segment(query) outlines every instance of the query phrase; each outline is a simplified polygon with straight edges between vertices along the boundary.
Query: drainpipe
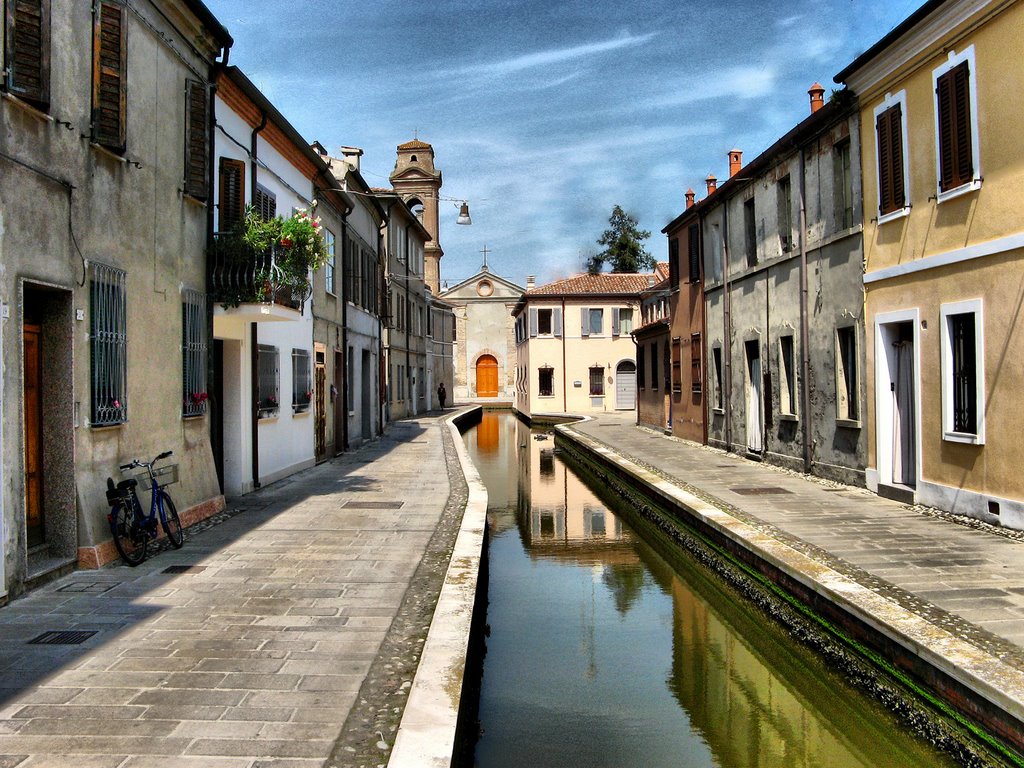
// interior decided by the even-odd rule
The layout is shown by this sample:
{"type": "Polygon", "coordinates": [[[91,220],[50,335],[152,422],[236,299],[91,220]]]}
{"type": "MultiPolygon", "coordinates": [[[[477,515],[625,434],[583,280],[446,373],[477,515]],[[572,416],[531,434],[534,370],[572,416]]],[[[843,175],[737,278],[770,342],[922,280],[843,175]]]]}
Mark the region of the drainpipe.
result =
{"type": "Polygon", "coordinates": [[[732,451],[732,422],[731,399],[732,373],[732,352],[731,304],[729,274],[728,219],[728,201],[723,201],[722,212],[722,230],[723,288],[723,320],[724,324],[723,341],[723,363],[724,369],[723,400],[725,423],[725,430],[726,450],[732,451]]]}
{"type": "MultiPolygon", "coordinates": [[[[214,212],[216,200],[216,155],[215,151],[216,125],[216,107],[217,79],[219,74],[226,65],[230,48],[225,47],[222,52],[223,61],[215,62],[211,65],[208,77],[209,83],[207,153],[209,164],[207,171],[208,194],[206,210],[206,284],[208,292],[212,284],[211,260],[209,256],[214,246],[214,212]]],[[[224,491],[223,466],[223,404],[212,397],[207,401],[210,414],[210,439],[220,491],[224,491]]],[[[211,362],[213,355],[213,304],[206,301],[206,337],[210,342],[207,350],[206,369],[207,375],[206,392],[213,396],[216,392],[215,382],[217,375],[211,362]]]]}
{"type": "MultiPolygon", "coordinates": [[[[352,209],[348,209],[342,216],[342,288],[341,295],[342,317],[342,360],[341,393],[340,400],[342,411],[340,445],[338,434],[335,435],[335,449],[336,455],[349,449],[348,403],[349,399],[347,368],[352,363],[348,359],[348,348],[347,344],[348,336],[347,312],[349,279],[345,272],[348,262],[349,240],[347,236],[348,218],[352,209]]],[[[337,399],[335,405],[335,412],[339,406],[337,399]]],[[[335,416],[336,425],[338,420],[335,416]]]]}
{"type": "Polygon", "coordinates": [[[567,328],[564,296],[561,301],[562,309],[562,344],[561,342],[562,354],[563,386],[563,413],[567,413],[567,386],[568,374],[566,360],[566,336],[567,328]]]}
{"type": "MultiPolygon", "coordinates": [[[[640,417],[639,391],[637,388],[636,393],[636,407],[637,415],[636,422],[638,426],[641,424],[640,417]]],[[[630,336],[635,348],[634,355],[634,361],[639,359],[638,353],[639,345],[635,336],[632,332],[630,336]]],[[[671,393],[669,393],[670,421],[671,423],[671,406],[672,400],[671,393]]],[[[640,322],[642,322],[642,298],[639,313],[641,315],[640,322]]],[[[669,336],[671,341],[671,325],[670,327],[669,336]]],[[[633,375],[637,376],[637,372],[633,375]]]]}
{"type": "MultiPolygon", "coordinates": [[[[252,377],[250,389],[251,393],[251,456],[253,489],[260,488],[259,473],[259,432],[258,365],[258,324],[254,321],[251,325],[251,365],[252,377]]],[[[251,179],[250,196],[254,195],[258,179],[258,134],[265,129],[268,119],[266,111],[261,109],[261,123],[252,131],[250,152],[251,166],[251,179]]]]}
{"type": "Polygon", "coordinates": [[[704,216],[701,212],[698,216],[698,250],[700,262],[700,279],[698,288],[700,299],[700,313],[699,317],[702,349],[701,348],[703,377],[702,388],[702,443],[707,446],[708,440],[708,426],[711,417],[706,383],[709,377],[707,368],[708,358],[707,352],[708,348],[707,339],[707,306],[703,290],[705,282],[704,265],[705,254],[703,232],[704,216]]]}
{"type": "Polygon", "coordinates": [[[379,270],[381,255],[385,253],[385,240],[384,235],[389,223],[390,207],[389,205],[378,229],[378,247],[376,257],[374,278],[377,283],[377,305],[374,309],[377,315],[378,327],[378,380],[377,395],[378,425],[377,434],[382,435],[384,431],[384,420],[385,406],[384,387],[386,367],[384,352],[383,333],[384,327],[381,308],[385,306],[388,290],[386,279],[382,280],[379,270]]]}
{"type": "Polygon", "coordinates": [[[407,227],[406,232],[405,267],[405,335],[405,353],[406,368],[405,373],[407,397],[406,416],[410,416],[410,409],[416,411],[415,393],[411,385],[412,379],[409,363],[410,359],[410,327],[413,314],[410,309],[409,294],[409,262],[411,257],[410,240],[407,227]]]}
{"type": "Polygon", "coordinates": [[[812,464],[811,449],[811,432],[809,344],[808,289],[808,268],[806,246],[806,227],[805,150],[802,145],[799,152],[799,182],[798,189],[799,217],[800,287],[800,329],[801,351],[801,375],[802,383],[800,396],[803,426],[802,432],[804,473],[810,473],[812,464]]]}

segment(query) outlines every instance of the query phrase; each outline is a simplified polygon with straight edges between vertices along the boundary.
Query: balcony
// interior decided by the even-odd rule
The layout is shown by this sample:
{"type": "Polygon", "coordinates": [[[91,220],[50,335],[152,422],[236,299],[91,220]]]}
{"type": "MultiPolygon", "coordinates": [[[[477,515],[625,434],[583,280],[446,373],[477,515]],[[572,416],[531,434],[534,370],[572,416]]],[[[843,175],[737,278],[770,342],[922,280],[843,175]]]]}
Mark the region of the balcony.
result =
{"type": "Polygon", "coordinates": [[[285,258],[285,249],[274,246],[264,251],[256,251],[235,233],[217,233],[208,254],[208,294],[215,303],[214,316],[214,337],[219,338],[240,338],[246,323],[296,320],[301,315],[304,301],[312,294],[308,270],[302,271],[291,268],[293,262],[285,258]]]}

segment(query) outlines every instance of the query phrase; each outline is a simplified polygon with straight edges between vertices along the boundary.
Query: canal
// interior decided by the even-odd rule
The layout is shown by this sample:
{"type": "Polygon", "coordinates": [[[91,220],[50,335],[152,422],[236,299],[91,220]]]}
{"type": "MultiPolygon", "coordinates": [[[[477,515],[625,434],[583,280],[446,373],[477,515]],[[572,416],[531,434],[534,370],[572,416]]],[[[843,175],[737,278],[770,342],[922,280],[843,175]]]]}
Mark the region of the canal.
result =
{"type": "Polygon", "coordinates": [[[486,647],[479,710],[481,730],[474,761],[479,768],[559,766],[744,766],[851,767],[855,766],[951,766],[947,759],[905,731],[890,713],[859,693],[812,655],[666,541],[641,539],[631,526],[631,512],[586,483],[555,454],[553,435],[532,432],[510,413],[484,413],[482,422],[463,436],[488,492],[489,570],[486,647]]]}

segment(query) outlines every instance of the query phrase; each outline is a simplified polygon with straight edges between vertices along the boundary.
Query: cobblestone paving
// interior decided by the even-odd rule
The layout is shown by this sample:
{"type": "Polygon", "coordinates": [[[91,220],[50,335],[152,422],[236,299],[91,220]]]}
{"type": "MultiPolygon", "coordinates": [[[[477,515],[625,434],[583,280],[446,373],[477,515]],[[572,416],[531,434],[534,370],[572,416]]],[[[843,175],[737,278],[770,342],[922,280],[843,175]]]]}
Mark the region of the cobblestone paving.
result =
{"type": "Polygon", "coordinates": [[[863,489],[806,476],[638,427],[622,416],[608,415],[572,427],[629,460],[882,595],[1019,669],[1024,667],[1024,535],[936,510],[892,502],[863,489]],[[767,489],[772,493],[749,493],[749,489],[767,489]]]}
{"type": "MultiPolygon", "coordinates": [[[[126,768],[290,768],[324,766],[339,736],[365,756],[366,718],[390,741],[432,611],[431,579],[443,580],[448,532],[456,524],[458,500],[451,500],[445,441],[452,442],[434,415],[393,424],[387,436],[358,450],[250,494],[223,514],[189,529],[184,549],[162,551],[135,570],[123,566],[76,572],[0,609],[0,767],[95,766],[126,768]],[[79,645],[28,645],[28,641],[46,630],[88,630],[96,633],[79,645]],[[199,566],[181,575],[163,573],[171,565],[199,566]],[[354,712],[353,727],[342,728],[354,712]]],[[[386,750],[378,750],[372,765],[386,762],[386,750]]]]}

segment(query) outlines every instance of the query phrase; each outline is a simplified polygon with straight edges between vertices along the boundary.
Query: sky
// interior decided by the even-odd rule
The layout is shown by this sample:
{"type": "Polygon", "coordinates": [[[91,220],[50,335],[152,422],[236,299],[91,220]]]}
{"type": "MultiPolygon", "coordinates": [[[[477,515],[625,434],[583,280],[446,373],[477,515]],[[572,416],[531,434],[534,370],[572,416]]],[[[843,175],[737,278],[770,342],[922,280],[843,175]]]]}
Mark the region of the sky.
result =
{"type": "Polygon", "coordinates": [[[529,274],[541,284],[577,273],[594,252],[614,206],[620,205],[652,234],[645,247],[659,260],[667,259],[667,241],[659,231],[683,210],[688,186],[704,197],[707,174],[728,177],[727,151],[739,147],[748,163],[809,113],[808,89],[817,80],[830,93],[834,75],[916,9],[924,0],[791,0],[778,4],[744,0],[718,2],[591,0],[585,3],[556,0],[376,0],[367,3],[350,0],[205,0],[235,39],[228,63],[239,66],[308,142],[318,141],[334,154],[341,145],[363,148],[361,172],[371,186],[388,187],[398,145],[415,138],[431,143],[444,178],[441,196],[469,201],[473,225],[457,226],[458,202],[441,203],[441,281],[452,286],[480,271],[486,245],[489,270],[523,286],[529,274]]]}

